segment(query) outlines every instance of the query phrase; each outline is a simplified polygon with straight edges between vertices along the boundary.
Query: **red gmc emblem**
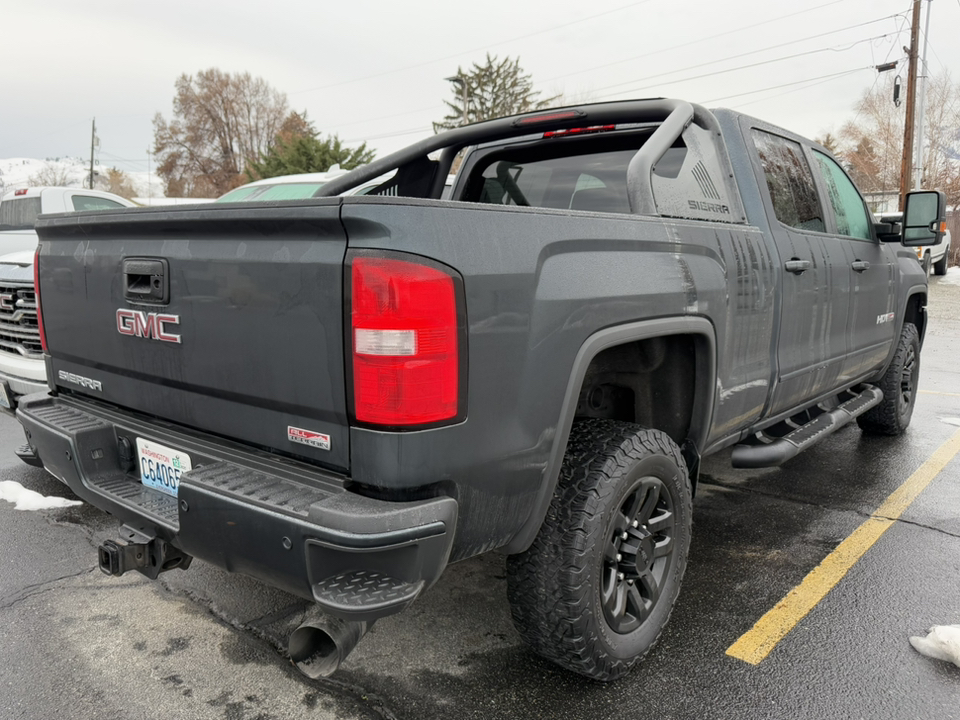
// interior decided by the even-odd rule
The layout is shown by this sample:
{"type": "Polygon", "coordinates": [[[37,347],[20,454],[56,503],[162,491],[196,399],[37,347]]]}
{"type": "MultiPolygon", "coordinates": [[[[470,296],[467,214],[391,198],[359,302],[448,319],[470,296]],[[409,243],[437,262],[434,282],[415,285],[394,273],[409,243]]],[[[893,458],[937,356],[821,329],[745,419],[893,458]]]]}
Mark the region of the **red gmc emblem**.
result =
{"type": "Polygon", "coordinates": [[[117,329],[120,334],[181,344],[181,336],[167,331],[165,325],[180,325],[179,315],[164,314],[123,309],[118,309],[116,315],[117,329]]]}
{"type": "Polygon", "coordinates": [[[15,310],[15,302],[16,298],[14,294],[8,293],[0,293],[0,309],[4,310],[13,311],[15,310]]]}

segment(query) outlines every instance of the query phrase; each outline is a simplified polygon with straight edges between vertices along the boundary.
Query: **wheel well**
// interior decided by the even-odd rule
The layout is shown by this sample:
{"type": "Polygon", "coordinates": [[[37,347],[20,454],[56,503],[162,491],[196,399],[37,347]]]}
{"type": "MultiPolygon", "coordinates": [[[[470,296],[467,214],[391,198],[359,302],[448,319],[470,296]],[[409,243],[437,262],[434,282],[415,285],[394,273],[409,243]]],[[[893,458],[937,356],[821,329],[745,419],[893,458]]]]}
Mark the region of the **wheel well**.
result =
{"type": "Polygon", "coordinates": [[[605,349],[594,357],[587,370],[579,393],[576,416],[611,419],[636,423],[648,428],[662,430],[681,447],[688,438],[693,420],[697,366],[697,336],[679,334],[642,339],[605,349]]]}
{"type": "Polygon", "coordinates": [[[904,322],[914,324],[917,328],[920,337],[924,338],[924,327],[926,319],[926,313],[923,311],[926,304],[926,296],[921,293],[916,293],[908,298],[904,316],[904,322]]]}

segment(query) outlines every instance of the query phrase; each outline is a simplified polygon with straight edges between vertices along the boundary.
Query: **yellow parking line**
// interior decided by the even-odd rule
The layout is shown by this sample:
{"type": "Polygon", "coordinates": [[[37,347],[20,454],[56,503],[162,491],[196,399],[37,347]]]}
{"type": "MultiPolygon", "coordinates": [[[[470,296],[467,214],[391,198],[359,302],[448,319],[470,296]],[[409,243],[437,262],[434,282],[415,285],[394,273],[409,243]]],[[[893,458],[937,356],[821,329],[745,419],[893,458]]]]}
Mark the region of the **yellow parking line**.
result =
{"type": "Polygon", "coordinates": [[[960,430],[949,439],[915,472],[861,525],[832,552],[772,609],[768,612],[746,633],[727,649],[726,654],[754,665],[759,664],[774,648],[827,594],[897,519],[960,450],[960,430]]]}
{"type": "Polygon", "coordinates": [[[954,393],[934,391],[924,390],[917,391],[921,394],[926,394],[946,396],[956,397],[960,397],[960,393],[954,393]]]}

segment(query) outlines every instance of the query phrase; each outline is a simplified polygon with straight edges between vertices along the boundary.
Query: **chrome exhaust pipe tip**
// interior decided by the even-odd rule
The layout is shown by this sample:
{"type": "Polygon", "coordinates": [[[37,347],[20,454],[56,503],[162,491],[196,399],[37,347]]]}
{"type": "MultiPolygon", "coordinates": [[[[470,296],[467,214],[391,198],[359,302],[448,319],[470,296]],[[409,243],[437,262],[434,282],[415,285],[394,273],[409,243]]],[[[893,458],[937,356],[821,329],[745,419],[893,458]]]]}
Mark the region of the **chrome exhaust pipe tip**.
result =
{"type": "Polygon", "coordinates": [[[321,613],[315,612],[296,629],[289,638],[288,649],[290,658],[300,672],[312,679],[330,677],[353,650],[372,625],[372,622],[347,621],[321,613]]]}

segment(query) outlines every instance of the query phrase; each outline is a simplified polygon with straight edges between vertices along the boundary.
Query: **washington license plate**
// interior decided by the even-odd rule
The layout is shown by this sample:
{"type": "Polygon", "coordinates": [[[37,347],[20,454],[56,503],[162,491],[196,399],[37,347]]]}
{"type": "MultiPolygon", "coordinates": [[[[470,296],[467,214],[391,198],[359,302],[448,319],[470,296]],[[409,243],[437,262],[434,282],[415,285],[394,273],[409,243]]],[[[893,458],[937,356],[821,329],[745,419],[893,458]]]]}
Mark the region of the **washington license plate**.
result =
{"type": "Polygon", "coordinates": [[[177,497],[181,475],[192,469],[190,457],[186,453],[137,437],[137,448],[142,484],[177,497]]]}

